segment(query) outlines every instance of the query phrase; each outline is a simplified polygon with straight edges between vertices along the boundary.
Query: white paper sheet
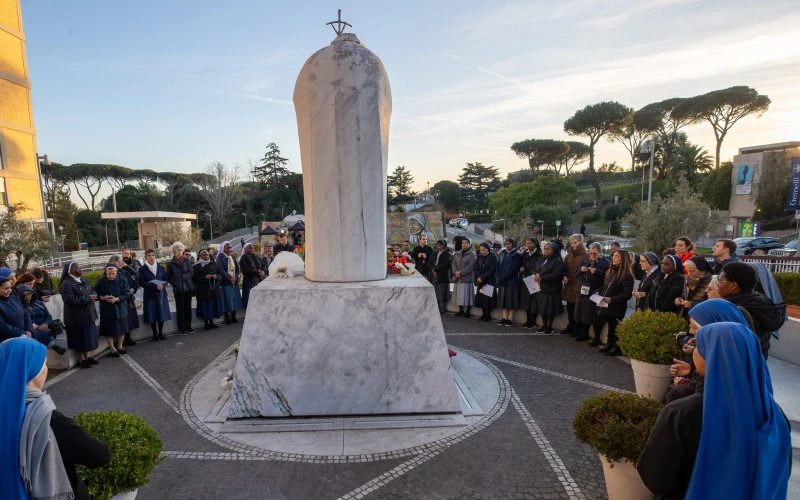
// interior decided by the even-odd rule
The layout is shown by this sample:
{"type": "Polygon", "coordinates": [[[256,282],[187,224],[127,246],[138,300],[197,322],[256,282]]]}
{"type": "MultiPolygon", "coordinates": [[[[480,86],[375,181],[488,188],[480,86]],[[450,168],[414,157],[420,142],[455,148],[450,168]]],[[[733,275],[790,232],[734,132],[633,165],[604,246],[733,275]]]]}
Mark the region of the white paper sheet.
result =
{"type": "Polygon", "coordinates": [[[531,295],[532,295],[541,291],[539,283],[535,281],[535,277],[536,276],[533,275],[523,278],[523,281],[531,295]]]}
{"type": "Polygon", "coordinates": [[[485,285],[480,288],[479,293],[480,293],[488,297],[492,297],[493,296],[494,288],[492,285],[485,285]]]}
{"type": "Polygon", "coordinates": [[[604,302],[604,297],[603,297],[598,294],[595,294],[590,297],[591,301],[597,304],[597,306],[603,308],[607,308],[608,304],[604,302]]]}

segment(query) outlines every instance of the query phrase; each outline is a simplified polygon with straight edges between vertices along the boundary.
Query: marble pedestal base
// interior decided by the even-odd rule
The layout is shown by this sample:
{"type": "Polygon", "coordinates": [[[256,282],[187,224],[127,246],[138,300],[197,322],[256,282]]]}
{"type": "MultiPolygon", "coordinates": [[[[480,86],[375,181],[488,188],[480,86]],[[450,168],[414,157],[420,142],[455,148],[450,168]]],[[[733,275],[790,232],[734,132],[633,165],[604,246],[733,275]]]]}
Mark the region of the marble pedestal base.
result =
{"type": "Polygon", "coordinates": [[[302,277],[266,279],[251,291],[231,392],[231,401],[228,418],[263,417],[294,417],[457,413],[460,409],[443,330],[433,287],[423,277],[415,275],[410,277],[391,276],[382,281],[347,283],[311,282],[302,277]]]}

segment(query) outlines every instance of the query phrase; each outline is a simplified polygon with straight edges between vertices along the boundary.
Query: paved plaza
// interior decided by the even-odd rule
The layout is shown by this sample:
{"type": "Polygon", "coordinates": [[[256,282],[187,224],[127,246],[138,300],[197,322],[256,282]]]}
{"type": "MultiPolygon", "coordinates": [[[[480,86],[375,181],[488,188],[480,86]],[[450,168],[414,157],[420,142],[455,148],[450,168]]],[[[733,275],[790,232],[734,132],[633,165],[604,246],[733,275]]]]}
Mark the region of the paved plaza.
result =
{"type": "Polygon", "coordinates": [[[343,442],[340,453],[324,454],[269,452],[242,444],[210,429],[193,411],[188,399],[199,380],[229,354],[241,333],[242,325],[223,326],[218,330],[171,337],[165,342],[141,342],[120,359],[104,356],[95,368],[52,374],[47,388],[60,410],[71,416],[83,411],[119,409],[141,415],[156,428],[163,441],[166,458],[154,471],[149,485],[140,489],[137,499],[151,499],[512,499],[606,498],[601,461],[572,435],[571,420],[581,402],[596,392],[607,390],[634,391],[633,377],[629,366],[619,359],[603,356],[566,336],[536,334],[518,327],[507,328],[446,315],[443,322],[449,345],[463,357],[474,356],[496,379],[500,390],[495,404],[470,426],[429,444],[407,447],[398,442],[395,452],[348,455],[343,442]]]}

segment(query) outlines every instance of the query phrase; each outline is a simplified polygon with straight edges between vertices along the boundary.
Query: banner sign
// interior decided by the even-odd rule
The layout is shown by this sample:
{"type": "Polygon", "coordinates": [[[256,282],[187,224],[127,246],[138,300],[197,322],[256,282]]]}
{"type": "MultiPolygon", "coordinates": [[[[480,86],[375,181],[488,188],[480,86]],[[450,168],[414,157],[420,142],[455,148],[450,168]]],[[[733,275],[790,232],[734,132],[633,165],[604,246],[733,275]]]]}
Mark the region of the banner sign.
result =
{"type": "Polygon", "coordinates": [[[742,222],[740,228],[740,237],[754,237],[754,222],[742,222]]]}
{"type": "Polygon", "coordinates": [[[752,166],[748,165],[739,165],[738,168],[736,190],[736,194],[750,194],[751,192],[753,174],[753,170],[752,166]]]}
{"type": "Polygon", "coordinates": [[[789,193],[786,206],[786,210],[800,210],[800,157],[793,157],[791,160],[791,180],[789,193]]]}

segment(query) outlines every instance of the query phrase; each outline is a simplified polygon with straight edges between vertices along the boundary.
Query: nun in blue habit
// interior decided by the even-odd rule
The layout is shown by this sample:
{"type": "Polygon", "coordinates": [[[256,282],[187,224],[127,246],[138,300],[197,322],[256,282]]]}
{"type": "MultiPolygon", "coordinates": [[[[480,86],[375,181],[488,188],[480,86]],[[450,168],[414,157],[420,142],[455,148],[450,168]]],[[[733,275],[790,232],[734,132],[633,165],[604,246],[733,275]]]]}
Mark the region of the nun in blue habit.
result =
{"type": "Polygon", "coordinates": [[[697,333],[694,360],[698,372],[705,377],[702,391],[669,404],[662,409],[637,466],[645,485],[660,499],[684,498],[694,500],[718,498],[730,499],[783,500],[787,495],[791,456],[790,430],[788,421],[775,401],[767,365],[761,353],[759,340],[751,330],[739,323],[721,322],[703,326],[697,333]]]}

